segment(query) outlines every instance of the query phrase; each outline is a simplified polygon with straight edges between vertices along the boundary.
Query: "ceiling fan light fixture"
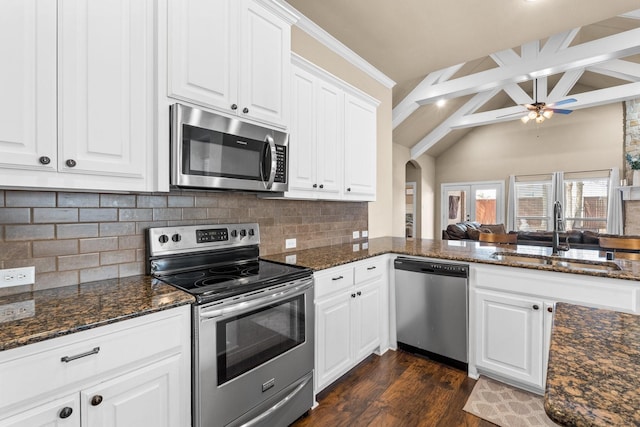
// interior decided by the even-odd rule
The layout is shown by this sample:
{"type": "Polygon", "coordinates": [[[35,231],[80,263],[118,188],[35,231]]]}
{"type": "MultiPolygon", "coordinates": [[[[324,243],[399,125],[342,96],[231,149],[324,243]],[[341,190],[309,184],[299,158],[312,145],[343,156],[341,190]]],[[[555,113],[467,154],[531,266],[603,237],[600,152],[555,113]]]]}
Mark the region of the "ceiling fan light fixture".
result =
{"type": "Polygon", "coordinates": [[[554,112],[553,110],[545,110],[542,114],[546,119],[550,119],[553,116],[554,112]]]}
{"type": "Polygon", "coordinates": [[[529,115],[526,115],[520,118],[521,121],[526,124],[530,119],[528,116],[529,115]]]}
{"type": "Polygon", "coordinates": [[[540,123],[544,122],[545,118],[543,115],[538,115],[535,119],[536,123],[540,124],[540,123]]]}
{"type": "Polygon", "coordinates": [[[532,120],[533,120],[534,118],[535,120],[538,115],[535,111],[530,111],[527,116],[528,116],[528,118],[532,120]]]}

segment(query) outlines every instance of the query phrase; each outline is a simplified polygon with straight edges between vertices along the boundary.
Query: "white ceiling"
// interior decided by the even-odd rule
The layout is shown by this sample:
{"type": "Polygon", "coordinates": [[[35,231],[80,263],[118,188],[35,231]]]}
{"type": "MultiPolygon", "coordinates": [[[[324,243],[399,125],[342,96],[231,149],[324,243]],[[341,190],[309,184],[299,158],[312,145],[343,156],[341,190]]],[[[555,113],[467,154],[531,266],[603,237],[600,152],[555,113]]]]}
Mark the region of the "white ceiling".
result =
{"type": "MultiPolygon", "coordinates": [[[[618,16],[638,10],[639,0],[539,0],[533,3],[522,0],[457,0],[453,1],[407,0],[396,2],[385,0],[286,0],[295,8],[396,82],[393,92],[394,116],[393,142],[412,148],[414,158],[425,152],[435,157],[464,135],[473,126],[520,118],[518,115],[495,120],[499,116],[521,110],[518,104],[531,102],[533,95],[529,72],[539,78],[539,101],[549,94],[549,103],[570,95],[579,101],[565,107],[576,109],[620,101],[623,96],[640,98],[640,33],[640,13],[627,17],[618,16]],[[434,100],[450,97],[444,107],[436,107],[434,100]],[[598,40],[615,35],[613,40],[598,40]],[[593,92],[605,88],[610,92],[593,92]],[[546,82],[548,90],[542,91],[546,82]]],[[[556,115],[552,120],[562,120],[556,115]]]]}

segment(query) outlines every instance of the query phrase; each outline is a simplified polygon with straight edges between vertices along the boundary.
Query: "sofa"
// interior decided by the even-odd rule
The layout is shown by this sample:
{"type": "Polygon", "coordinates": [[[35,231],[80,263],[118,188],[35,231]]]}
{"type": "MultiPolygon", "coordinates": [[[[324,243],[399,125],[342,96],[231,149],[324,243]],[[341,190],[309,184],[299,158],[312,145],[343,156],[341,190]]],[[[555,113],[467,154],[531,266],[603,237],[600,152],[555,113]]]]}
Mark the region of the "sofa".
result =
{"type": "MultiPolygon", "coordinates": [[[[481,224],[477,222],[468,221],[449,225],[442,233],[442,240],[471,240],[478,241],[480,233],[507,233],[504,224],[481,224]]],[[[599,236],[610,236],[590,231],[573,230],[560,233],[560,241],[564,243],[568,241],[569,245],[574,248],[587,249],[600,249],[599,242],[599,236]]],[[[552,246],[553,232],[549,231],[511,231],[510,234],[517,233],[517,244],[521,245],[552,246]]]]}

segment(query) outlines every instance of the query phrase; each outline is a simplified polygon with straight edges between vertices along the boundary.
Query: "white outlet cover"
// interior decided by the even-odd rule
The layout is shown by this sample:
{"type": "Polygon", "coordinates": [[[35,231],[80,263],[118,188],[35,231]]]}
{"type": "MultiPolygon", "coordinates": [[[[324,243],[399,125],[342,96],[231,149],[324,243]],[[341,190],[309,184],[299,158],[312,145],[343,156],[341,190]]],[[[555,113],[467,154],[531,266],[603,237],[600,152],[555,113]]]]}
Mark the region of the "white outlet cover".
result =
{"type": "Polygon", "coordinates": [[[288,249],[296,248],[297,242],[295,238],[291,238],[293,239],[286,239],[285,242],[285,248],[288,249]]]}
{"type": "Polygon", "coordinates": [[[363,230],[362,233],[361,232],[363,238],[368,237],[368,230],[363,230]]]}
{"type": "Polygon", "coordinates": [[[353,231],[353,239],[358,239],[360,236],[360,232],[358,231],[353,231]]]}
{"type": "Polygon", "coordinates": [[[356,252],[360,250],[360,244],[353,244],[353,252],[356,252]]]}
{"type": "Polygon", "coordinates": [[[364,242],[363,244],[362,242],[362,249],[364,250],[368,249],[368,242],[364,242]]]}
{"type": "Polygon", "coordinates": [[[35,280],[35,267],[29,267],[6,269],[0,270],[0,288],[34,284],[35,280]]]}

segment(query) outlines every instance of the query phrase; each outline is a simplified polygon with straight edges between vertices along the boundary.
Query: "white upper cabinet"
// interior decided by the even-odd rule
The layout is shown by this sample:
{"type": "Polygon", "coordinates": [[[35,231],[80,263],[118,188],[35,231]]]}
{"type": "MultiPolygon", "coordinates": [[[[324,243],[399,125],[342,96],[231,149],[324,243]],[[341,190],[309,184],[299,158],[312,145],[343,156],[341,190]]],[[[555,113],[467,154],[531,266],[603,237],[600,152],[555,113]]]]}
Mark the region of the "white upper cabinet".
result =
{"type": "Polygon", "coordinates": [[[56,0],[3,0],[0,4],[0,56],[3,60],[0,69],[0,93],[2,97],[0,104],[0,168],[24,168],[50,170],[55,170],[57,160],[56,94],[56,0]],[[38,161],[41,156],[48,157],[50,162],[43,164],[38,161]]]}
{"type": "Polygon", "coordinates": [[[162,0],[121,1],[97,0],[89,2],[77,0],[3,0],[0,4],[0,53],[4,61],[0,71],[0,88],[3,98],[0,115],[0,186],[44,188],[129,191],[152,191],[161,189],[155,176],[156,124],[156,73],[155,60],[157,27],[156,18],[162,0]]]}
{"type": "Polygon", "coordinates": [[[292,87],[292,108],[289,153],[289,191],[284,194],[288,198],[334,200],[375,201],[376,193],[376,154],[377,144],[376,117],[377,101],[298,56],[293,54],[292,87]]]}
{"type": "Polygon", "coordinates": [[[284,128],[288,127],[288,114],[291,40],[290,29],[296,17],[280,6],[267,0],[170,0],[169,45],[169,96],[232,114],[284,128]]]}

